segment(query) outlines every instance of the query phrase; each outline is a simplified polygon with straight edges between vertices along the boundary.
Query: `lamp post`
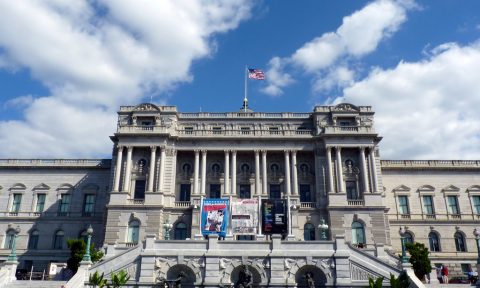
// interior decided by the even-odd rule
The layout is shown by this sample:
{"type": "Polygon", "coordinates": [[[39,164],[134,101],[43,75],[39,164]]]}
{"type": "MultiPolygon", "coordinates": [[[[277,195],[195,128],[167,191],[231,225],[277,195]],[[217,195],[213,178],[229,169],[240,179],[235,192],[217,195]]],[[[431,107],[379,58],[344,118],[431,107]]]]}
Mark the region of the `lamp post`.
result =
{"type": "Polygon", "coordinates": [[[91,238],[93,233],[93,229],[91,225],[90,224],[86,231],[87,233],[87,241],[86,246],[85,253],[83,257],[82,261],[91,262],[90,248],[91,242],[91,238]]]}
{"type": "Polygon", "coordinates": [[[12,243],[11,252],[9,256],[8,257],[7,261],[12,262],[17,262],[16,245],[16,243],[18,235],[21,231],[20,227],[18,226],[17,226],[14,231],[15,232],[14,237],[12,243]]]}
{"type": "Polygon", "coordinates": [[[329,226],[326,224],[324,219],[323,218],[319,221],[321,221],[321,225],[320,223],[318,226],[320,233],[320,240],[327,240],[327,233],[329,226]]]}
{"type": "Polygon", "coordinates": [[[401,262],[402,264],[409,263],[409,259],[406,255],[405,241],[405,237],[404,237],[406,232],[405,228],[403,226],[399,228],[399,233],[401,241],[402,253],[401,262]]]}
{"type": "MultiPolygon", "coordinates": [[[[477,274],[480,275],[480,230],[476,228],[475,228],[473,232],[473,233],[475,237],[477,248],[477,254],[478,252],[477,261],[477,274]]],[[[480,276],[479,278],[476,283],[475,283],[478,288],[480,285],[480,276]]]]}
{"type": "Polygon", "coordinates": [[[163,224],[165,231],[164,239],[166,240],[170,240],[170,232],[173,227],[173,224],[169,223],[168,219],[166,219],[164,225],[163,224]]]}

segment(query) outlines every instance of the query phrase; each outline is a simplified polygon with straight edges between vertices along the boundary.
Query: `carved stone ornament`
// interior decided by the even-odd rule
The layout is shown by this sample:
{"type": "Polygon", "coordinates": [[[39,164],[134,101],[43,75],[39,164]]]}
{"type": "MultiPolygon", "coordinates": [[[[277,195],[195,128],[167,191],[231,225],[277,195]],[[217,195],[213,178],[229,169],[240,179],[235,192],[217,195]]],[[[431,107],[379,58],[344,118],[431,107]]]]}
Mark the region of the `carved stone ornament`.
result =
{"type": "Polygon", "coordinates": [[[134,108],[134,111],[160,111],[160,110],[156,105],[148,103],[144,103],[139,105],[134,108]]]}
{"type": "Polygon", "coordinates": [[[350,263],[350,267],[351,279],[354,280],[368,281],[369,277],[370,278],[376,279],[381,276],[355,263],[351,262],[350,263]]]}
{"type": "Polygon", "coordinates": [[[333,111],[354,111],[356,112],[360,110],[355,106],[351,104],[347,103],[342,103],[340,104],[339,104],[333,108],[333,111]]]}

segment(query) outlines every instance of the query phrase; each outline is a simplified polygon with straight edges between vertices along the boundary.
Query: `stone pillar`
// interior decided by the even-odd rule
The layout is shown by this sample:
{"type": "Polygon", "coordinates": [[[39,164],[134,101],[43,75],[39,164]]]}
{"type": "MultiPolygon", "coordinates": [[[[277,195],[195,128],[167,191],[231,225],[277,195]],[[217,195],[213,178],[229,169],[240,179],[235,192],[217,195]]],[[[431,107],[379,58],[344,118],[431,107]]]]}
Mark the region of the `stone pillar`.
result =
{"type": "Polygon", "coordinates": [[[343,169],[341,153],[341,147],[336,147],[337,172],[337,176],[338,182],[337,184],[339,193],[344,193],[345,191],[344,187],[343,174],[343,169]]]}
{"type": "Polygon", "coordinates": [[[115,176],[114,186],[113,190],[114,192],[118,192],[119,190],[121,174],[122,162],[123,150],[123,146],[117,145],[117,154],[115,176]]]}
{"type": "Polygon", "coordinates": [[[291,190],[290,171],[290,166],[289,151],[287,150],[284,151],[285,158],[285,162],[284,166],[285,166],[284,170],[285,172],[285,192],[287,196],[290,196],[291,194],[291,190]]]}
{"type": "Polygon", "coordinates": [[[207,156],[207,152],[206,150],[202,150],[202,167],[201,184],[201,195],[205,195],[206,187],[206,172],[207,164],[206,166],[207,156]]]}
{"type": "Polygon", "coordinates": [[[363,193],[369,193],[369,187],[368,174],[366,162],[365,157],[365,147],[361,147],[359,148],[360,156],[360,163],[362,171],[361,171],[363,183],[364,190],[363,193]]]}
{"type": "Polygon", "coordinates": [[[325,183],[325,170],[323,166],[321,164],[320,153],[320,149],[315,149],[313,152],[314,160],[315,158],[314,164],[315,182],[315,202],[319,203],[318,202],[318,197],[319,191],[323,190],[322,195],[325,195],[326,191],[326,187],[322,187],[322,183],[325,183]]]}
{"type": "Polygon", "coordinates": [[[132,165],[132,160],[133,146],[128,146],[127,155],[127,161],[125,175],[124,183],[123,187],[123,191],[130,192],[130,184],[132,165]]]}
{"type": "Polygon", "coordinates": [[[266,150],[262,150],[262,193],[263,195],[267,195],[268,194],[267,191],[268,191],[267,186],[267,152],[266,150]]]}
{"type": "Polygon", "coordinates": [[[229,157],[230,153],[229,150],[225,150],[225,156],[224,175],[224,193],[225,195],[229,195],[230,191],[230,185],[229,187],[230,181],[229,182],[230,177],[230,164],[229,157]]]}
{"type": "Polygon", "coordinates": [[[374,193],[378,193],[378,183],[376,165],[376,161],[374,153],[374,147],[371,147],[370,150],[369,157],[370,159],[373,182],[372,188],[374,193]]]}
{"type": "Polygon", "coordinates": [[[153,192],[154,182],[155,169],[156,155],[156,151],[157,147],[155,146],[150,146],[151,150],[150,162],[150,166],[148,182],[148,187],[147,192],[153,192]]]}
{"type": "Polygon", "coordinates": [[[298,153],[294,150],[293,152],[292,150],[292,165],[291,165],[293,185],[293,195],[298,195],[298,173],[297,164],[296,153],[298,153]]]}
{"type": "Polygon", "coordinates": [[[326,147],[327,160],[328,178],[328,185],[329,185],[328,189],[328,193],[333,193],[334,189],[334,185],[333,168],[331,154],[331,147],[326,147]]]}
{"type": "Polygon", "coordinates": [[[237,186],[236,180],[236,176],[237,172],[236,171],[236,153],[238,153],[234,150],[232,153],[231,174],[232,172],[231,179],[231,195],[236,195],[236,184],[237,186]]]}
{"type": "Polygon", "coordinates": [[[199,150],[195,150],[194,153],[195,153],[194,170],[194,177],[193,190],[195,195],[198,195],[199,193],[198,185],[199,175],[199,150]]]}
{"type": "Polygon", "coordinates": [[[260,173],[260,159],[259,150],[255,150],[254,152],[255,156],[255,187],[256,195],[260,195],[261,193],[260,173]]]}
{"type": "Polygon", "coordinates": [[[164,184],[165,169],[166,155],[166,149],[163,145],[161,148],[160,166],[159,183],[159,191],[162,192],[163,192],[164,184]]]}

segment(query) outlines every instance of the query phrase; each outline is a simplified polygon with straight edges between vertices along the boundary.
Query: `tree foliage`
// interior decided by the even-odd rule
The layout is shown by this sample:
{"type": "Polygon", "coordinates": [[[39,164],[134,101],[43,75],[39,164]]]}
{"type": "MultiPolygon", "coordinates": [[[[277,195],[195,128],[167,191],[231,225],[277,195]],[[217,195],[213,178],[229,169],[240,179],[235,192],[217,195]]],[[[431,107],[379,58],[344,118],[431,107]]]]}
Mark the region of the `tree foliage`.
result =
{"type": "MultiPolygon", "coordinates": [[[[86,244],[83,239],[68,239],[67,242],[68,247],[70,250],[70,257],[67,261],[67,265],[69,269],[75,272],[78,270],[79,264],[81,262],[84,255],[85,254],[86,244]]],[[[103,252],[94,248],[93,242],[90,246],[90,254],[92,262],[94,263],[100,260],[103,256],[103,252]]]]}
{"type": "Polygon", "coordinates": [[[369,277],[369,286],[368,284],[367,288],[381,288],[383,287],[382,283],[383,284],[384,277],[379,277],[375,279],[371,277],[369,277]]]}
{"type": "Polygon", "coordinates": [[[404,271],[402,271],[397,279],[393,274],[390,274],[390,284],[391,288],[408,288],[409,286],[409,278],[406,272],[404,271]]]}
{"type": "Polygon", "coordinates": [[[111,276],[111,286],[107,286],[115,288],[123,286],[127,283],[130,278],[130,277],[126,271],[125,270],[121,270],[117,273],[112,273],[111,276]]]}
{"type": "Polygon", "coordinates": [[[430,273],[432,269],[431,264],[429,257],[429,252],[425,245],[421,243],[416,242],[414,243],[406,243],[406,249],[410,255],[410,260],[409,260],[411,264],[415,274],[420,280],[424,279],[425,275],[430,273]]]}
{"type": "Polygon", "coordinates": [[[97,270],[95,273],[90,275],[89,278],[89,285],[95,287],[102,288],[107,286],[107,281],[108,280],[104,279],[104,273],[103,273],[100,275],[97,270]]]}

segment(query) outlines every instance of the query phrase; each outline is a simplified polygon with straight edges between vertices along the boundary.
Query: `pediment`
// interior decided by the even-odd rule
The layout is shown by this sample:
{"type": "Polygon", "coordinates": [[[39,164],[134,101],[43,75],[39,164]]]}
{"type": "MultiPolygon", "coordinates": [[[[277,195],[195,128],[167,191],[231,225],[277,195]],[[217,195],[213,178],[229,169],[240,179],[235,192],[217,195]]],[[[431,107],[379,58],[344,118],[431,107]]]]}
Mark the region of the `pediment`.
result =
{"type": "Polygon", "coordinates": [[[132,110],[135,111],[151,111],[160,112],[160,108],[157,106],[153,104],[149,103],[143,103],[138,105],[132,110]]]}
{"type": "Polygon", "coordinates": [[[68,183],[64,183],[60,185],[57,190],[73,190],[74,188],[74,186],[68,183]]]}
{"type": "Polygon", "coordinates": [[[396,192],[407,192],[411,190],[411,188],[406,186],[402,184],[403,185],[400,185],[394,188],[393,191],[396,192]]]}
{"type": "Polygon", "coordinates": [[[468,192],[480,192],[480,185],[473,185],[469,187],[467,189],[468,192]]]}
{"type": "Polygon", "coordinates": [[[42,183],[38,185],[33,188],[33,190],[49,190],[50,188],[51,187],[45,184],[46,183],[42,183]]]}
{"type": "Polygon", "coordinates": [[[348,103],[341,103],[333,107],[332,111],[338,111],[345,112],[343,111],[355,112],[359,112],[360,110],[358,107],[352,104],[348,103]]]}
{"type": "Polygon", "coordinates": [[[417,189],[419,190],[417,191],[433,191],[436,189],[433,186],[429,185],[423,185],[417,189]]]}
{"type": "Polygon", "coordinates": [[[26,188],[27,187],[23,184],[21,183],[17,183],[13,185],[12,186],[10,189],[11,190],[25,190],[26,188]]]}
{"type": "Polygon", "coordinates": [[[445,187],[442,190],[442,191],[447,192],[458,192],[460,189],[457,187],[453,185],[449,185],[445,187]]]}

